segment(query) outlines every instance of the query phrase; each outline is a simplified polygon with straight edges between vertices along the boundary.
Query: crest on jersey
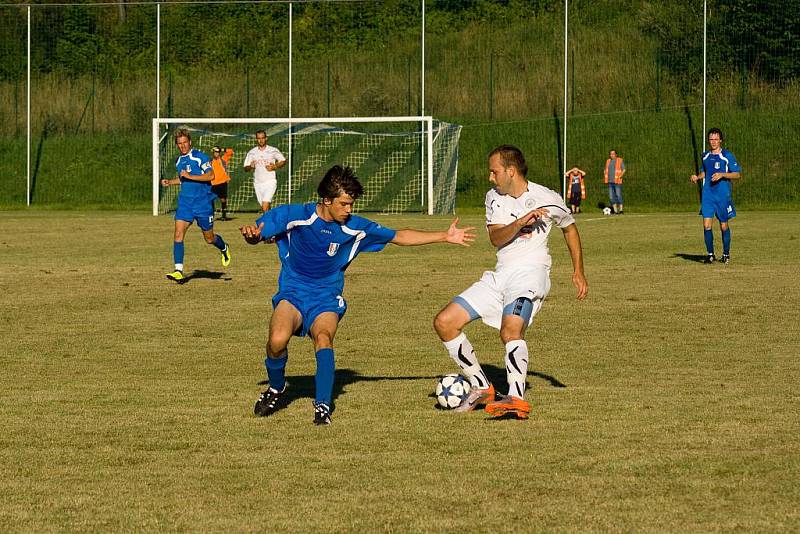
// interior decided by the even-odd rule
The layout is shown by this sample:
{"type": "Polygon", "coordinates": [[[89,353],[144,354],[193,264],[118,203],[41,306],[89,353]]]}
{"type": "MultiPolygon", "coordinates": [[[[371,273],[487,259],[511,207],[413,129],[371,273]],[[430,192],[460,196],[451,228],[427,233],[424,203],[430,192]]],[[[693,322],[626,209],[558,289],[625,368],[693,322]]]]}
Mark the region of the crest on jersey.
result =
{"type": "Polygon", "coordinates": [[[339,243],[330,243],[327,251],[327,255],[331,257],[335,256],[339,249],[340,245],[339,243]]]}
{"type": "Polygon", "coordinates": [[[715,162],[715,169],[719,169],[720,168],[720,164],[719,162],[715,162]]]}
{"type": "Polygon", "coordinates": [[[526,208],[533,209],[535,205],[535,200],[530,198],[526,200],[525,204],[526,208]]]}

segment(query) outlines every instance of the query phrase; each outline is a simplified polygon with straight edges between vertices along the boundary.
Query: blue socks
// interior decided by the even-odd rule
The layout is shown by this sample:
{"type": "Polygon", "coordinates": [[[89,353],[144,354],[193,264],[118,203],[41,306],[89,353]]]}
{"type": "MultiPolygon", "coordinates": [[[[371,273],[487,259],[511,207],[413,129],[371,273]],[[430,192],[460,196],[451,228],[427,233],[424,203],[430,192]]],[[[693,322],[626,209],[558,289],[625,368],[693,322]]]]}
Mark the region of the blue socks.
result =
{"type": "Polygon", "coordinates": [[[272,358],[268,356],[265,359],[265,363],[270,387],[278,391],[283,391],[286,385],[285,374],[285,370],[288,358],[288,354],[285,353],[281,358],[272,358]]]}
{"type": "Polygon", "coordinates": [[[184,242],[173,242],[173,251],[174,263],[177,265],[182,265],[184,261],[184,242]]]}
{"type": "Polygon", "coordinates": [[[725,255],[729,255],[730,251],[731,233],[730,226],[727,230],[722,231],[723,253],[725,255]]]}
{"type": "Polygon", "coordinates": [[[316,351],[316,359],[317,365],[315,379],[316,392],[315,399],[316,404],[324,404],[331,408],[333,391],[335,365],[334,352],[332,348],[325,348],[316,351]]]}
{"type": "Polygon", "coordinates": [[[713,238],[713,233],[711,229],[704,229],[704,239],[707,250],[709,255],[714,253],[713,238]]]}
{"type": "MultiPolygon", "coordinates": [[[[332,402],[335,368],[335,363],[334,352],[332,348],[325,348],[316,352],[316,359],[317,365],[315,379],[315,388],[316,390],[315,401],[318,404],[322,403],[331,408],[332,402]]],[[[279,358],[265,357],[265,363],[270,387],[278,391],[282,391],[286,384],[285,375],[285,371],[288,358],[288,354],[283,354],[285,355],[279,358]]]]}
{"type": "Polygon", "coordinates": [[[214,243],[212,244],[221,251],[225,250],[226,244],[220,235],[216,234],[215,237],[216,238],[214,243]]]}

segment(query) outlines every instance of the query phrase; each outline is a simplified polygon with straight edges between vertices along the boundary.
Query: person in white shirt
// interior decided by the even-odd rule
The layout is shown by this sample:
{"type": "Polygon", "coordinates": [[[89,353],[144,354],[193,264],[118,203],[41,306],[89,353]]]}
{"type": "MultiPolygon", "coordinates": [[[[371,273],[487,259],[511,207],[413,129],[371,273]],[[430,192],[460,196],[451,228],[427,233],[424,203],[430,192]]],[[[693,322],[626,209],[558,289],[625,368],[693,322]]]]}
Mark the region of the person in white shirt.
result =
{"type": "Polygon", "coordinates": [[[247,154],[244,161],[244,171],[254,173],[254,187],[257,199],[264,213],[270,209],[271,203],[277,187],[276,170],[286,165],[286,159],[277,148],[267,145],[267,135],[264,129],[256,131],[255,135],[257,146],[253,147],[247,154]]]}
{"type": "Polygon", "coordinates": [[[549,232],[555,225],[562,230],[573,264],[572,282],[577,289],[577,298],[582,301],[588,294],[588,284],[584,274],[581,241],[573,216],[558,193],[527,180],[527,165],[521,151],[513,145],[502,145],[489,154],[489,180],[495,187],[486,193],[486,221],[491,243],[498,248],[495,271],[485,271],[481,279],[452,300],[434,319],[434,328],[451,356],[471,384],[471,392],[454,411],[467,413],[482,403],[493,418],[510,414],[523,419],[528,418],[530,407],[524,396],[529,357],[524,335],[527,327],[541,308],[551,286],[549,275],[552,263],[547,244],[549,232]],[[505,349],[505,362],[509,392],[496,400],[495,390],[480,366],[473,347],[462,331],[465,326],[479,317],[488,325],[499,330],[505,349]]]}

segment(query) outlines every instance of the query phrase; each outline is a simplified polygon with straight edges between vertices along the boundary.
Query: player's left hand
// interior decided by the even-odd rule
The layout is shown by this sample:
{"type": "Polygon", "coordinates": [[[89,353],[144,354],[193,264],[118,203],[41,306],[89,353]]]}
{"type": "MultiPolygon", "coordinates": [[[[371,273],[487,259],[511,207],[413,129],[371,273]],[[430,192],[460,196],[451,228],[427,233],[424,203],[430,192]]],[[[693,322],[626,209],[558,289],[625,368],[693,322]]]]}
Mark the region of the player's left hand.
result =
{"type": "Polygon", "coordinates": [[[475,227],[458,228],[457,225],[459,219],[457,217],[451,224],[447,232],[447,243],[458,244],[464,246],[469,246],[475,240],[475,232],[474,234],[475,227]]]}
{"type": "Polygon", "coordinates": [[[244,238],[247,243],[252,244],[257,244],[262,241],[262,237],[261,232],[263,230],[264,224],[262,221],[257,227],[253,225],[247,225],[240,227],[240,231],[244,238]]]}
{"type": "Polygon", "coordinates": [[[713,182],[716,182],[724,178],[725,178],[724,173],[714,173],[711,178],[712,183],[713,182]]]}

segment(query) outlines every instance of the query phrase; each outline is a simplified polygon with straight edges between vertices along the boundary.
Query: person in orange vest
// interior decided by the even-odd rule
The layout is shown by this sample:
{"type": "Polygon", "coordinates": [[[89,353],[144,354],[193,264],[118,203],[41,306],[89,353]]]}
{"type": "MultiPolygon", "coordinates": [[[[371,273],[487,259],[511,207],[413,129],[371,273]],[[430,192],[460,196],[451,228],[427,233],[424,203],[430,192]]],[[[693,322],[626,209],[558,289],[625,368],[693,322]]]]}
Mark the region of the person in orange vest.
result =
{"type": "Polygon", "coordinates": [[[565,173],[568,180],[568,199],[571,211],[574,214],[582,212],[580,208],[581,200],[586,200],[586,191],[584,181],[584,177],[586,173],[577,167],[574,167],[565,173]]]}
{"type": "Polygon", "coordinates": [[[214,179],[211,183],[211,191],[219,198],[221,207],[221,221],[227,221],[227,196],[228,184],[230,181],[230,176],[227,170],[228,163],[233,155],[234,151],[230,148],[223,149],[217,145],[212,148],[212,166],[214,170],[214,179]]]}
{"type": "Polygon", "coordinates": [[[604,184],[608,185],[610,203],[614,214],[623,214],[623,203],[622,190],[623,176],[625,173],[625,165],[623,159],[617,156],[617,151],[612,149],[606,162],[604,174],[604,184]]]}

